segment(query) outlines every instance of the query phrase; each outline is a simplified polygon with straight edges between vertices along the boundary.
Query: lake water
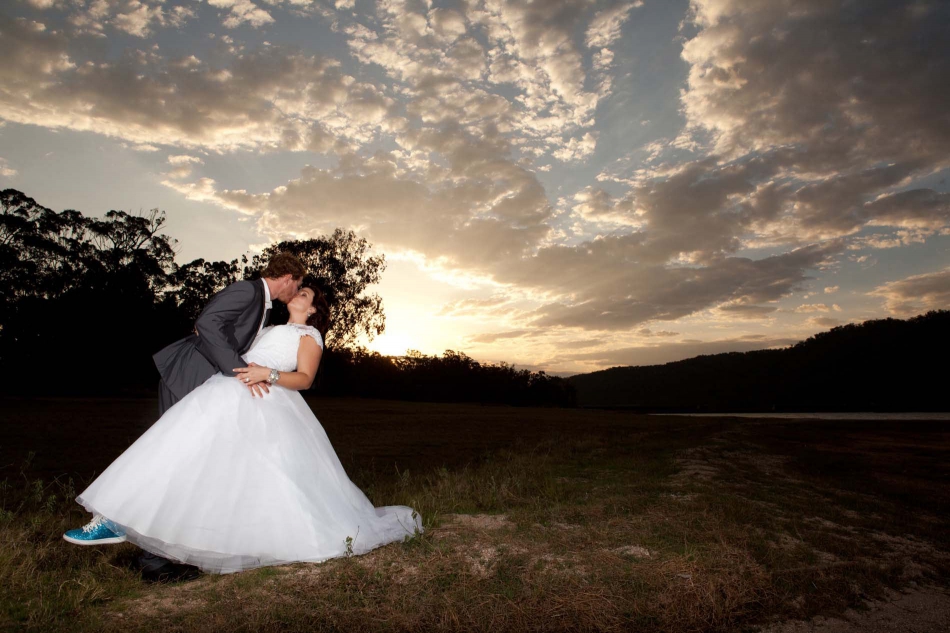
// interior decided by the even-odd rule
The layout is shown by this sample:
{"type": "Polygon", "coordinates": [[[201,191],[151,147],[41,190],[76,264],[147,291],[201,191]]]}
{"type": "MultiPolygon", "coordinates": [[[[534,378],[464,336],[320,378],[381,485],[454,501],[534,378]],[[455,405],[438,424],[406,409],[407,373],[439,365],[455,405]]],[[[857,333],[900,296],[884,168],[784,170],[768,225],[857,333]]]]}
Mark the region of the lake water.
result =
{"type": "Polygon", "coordinates": [[[923,412],[919,413],[909,412],[880,413],[872,412],[823,412],[801,413],[779,413],[769,412],[767,413],[658,413],[649,415],[669,415],[699,417],[731,417],[764,418],[809,419],[850,420],[950,420],[950,412],[923,412]]]}

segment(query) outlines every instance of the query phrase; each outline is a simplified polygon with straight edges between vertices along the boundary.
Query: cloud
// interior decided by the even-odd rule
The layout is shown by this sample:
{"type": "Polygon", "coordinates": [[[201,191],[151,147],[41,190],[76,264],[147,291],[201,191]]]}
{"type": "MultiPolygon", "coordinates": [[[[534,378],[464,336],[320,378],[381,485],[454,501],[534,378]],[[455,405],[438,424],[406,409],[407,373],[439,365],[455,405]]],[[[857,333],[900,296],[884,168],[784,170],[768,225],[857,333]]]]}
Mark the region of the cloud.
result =
{"type": "Polygon", "coordinates": [[[679,332],[667,331],[664,330],[654,331],[648,328],[640,328],[636,333],[641,336],[646,337],[668,337],[679,336],[679,332]]]}
{"type": "Polygon", "coordinates": [[[819,312],[827,312],[831,310],[831,308],[824,304],[804,304],[795,308],[794,312],[802,313],[819,312]]]}
{"type": "Polygon", "coordinates": [[[18,175],[18,171],[10,166],[7,160],[3,158],[0,158],[0,176],[7,177],[13,177],[18,175]]]}
{"type": "Polygon", "coordinates": [[[693,0],[691,6],[698,33],[684,44],[682,56],[690,66],[687,88],[681,97],[688,128],[710,132],[709,155],[721,157],[704,168],[714,174],[720,163],[760,156],[764,162],[753,191],[736,192],[739,205],[768,193],[766,204],[771,211],[754,226],[760,238],[777,242],[801,242],[852,234],[867,224],[939,230],[950,222],[949,195],[913,185],[914,181],[950,165],[950,126],[946,126],[944,112],[950,89],[941,78],[950,72],[950,43],[936,25],[950,19],[950,7],[938,3],[892,2],[863,6],[859,13],[845,0],[820,3],[798,0],[780,4],[766,2],[736,3],[729,0],[693,0]]]}
{"type": "Polygon", "coordinates": [[[274,22],[274,18],[266,11],[249,0],[207,0],[208,4],[217,8],[229,9],[229,13],[223,21],[224,26],[231,28],[235,28],[244,23],[254,27],[259,27],[274,22]]]}
{"type": "Polygon", "coordinates": [[[88,3],[82,2],[73,3],[70,8],[76,7],[68,16],[68,23],[74,28],[76,33],[104,37],[107,26],[140,38],[149,37],[159,27],[180,27],[189,20],[195,17],[194,9],[182,5],[166,8],[161,0],[93,0],[88,3]]]}
{"type": "Polygon", "coordinates": [[[591,114],[598,96],[584,91],[584,73],[581,55],[574,40],[573,31],[581,22],[587,3],[583,0],[562,0],[556,3],[539,3],[528,0],[486,0],[473,4],[473,9],[469,11],[469,18],[473,23],[480,24],[496,47],[528,66],[537,69],[524,84],[526,88],[538,89],[542,94],[548,92],[575,110],[576,121],[581,121],[591,114]]]}
{"type": "Polygon", "coordinates": [[[500,283],[564,298],[523,314],[522,329],[560,325],[588,329],[619,330],[652,320],[673,320],[725,302],[747,306],[733,310],[758,317],[775,309],[754,304],[778,299],[799,288],[809,277],[803,273],[844,248],[840,241],[808,246],[758,261],[746,258],[705,255],[703,267],[666,266],[669,256],[682,250],[674,244],[655,245],[646,233],[599,238],[573,247],[541,244],[549,230],[546,223],[551,212],[535,176],[507,161],[500,161],[490,142],[462,138],[456,133],[421,132],[407,135],[407,150],[437,151],[448,158],[447,172],[435,174],[440,180],[427,183],[408,177],[394,154],[379,153],[368,162],[352,157],[335,170],[305,169],[299,178],[268,193],[255,194],[239,190],[218,190],[207,180],[186,184],[166,183],[194,199],[207,200],[259,217],[259,226],[274,239],[328,230],[342,219],[361,230],[382,248],[421,253],[432,261],[482,274],[500,283]]]}
{"type": "Polygon", "coordinates": [[[61,32],[49,31],[44,23],[22,18],[10,18],[0,14],[0,30],[3,34],[0,45],[0,94],[5,96],[18,90],[27,90],[40,86],[58,73],[72,70],[76,67],[66,50],[66,40],[61,32]]]}
{"type": "Polygon", "coordinates": [[[173,155],[168,157],[167,161],[171,164],[175,165],[192,164],[199,164],[204,163],[202,159],[198,157],[187,155],[173,155]]]}
{"type": "Polygon", "coordinates": [[[162,7],[142,3],[135,0],[128,0],[126,12],[118,13],[113,19],[113,23],[117,29],[139,37],[146,37],[150,32],[150,24],[154,21],[162,22],[163,16],[162,7]]]}
{"type": "Polygon", "coordinates": [[[830,317],[810,317],[806,322],[807,324],[815,327],[830,328],[840,325],[841,320],[830,317]]]}
{"type": "Polygon", "coordinates": [[[809,277],[804,271],[815,267],[844,248],[840,241],[811,245],[759,260],[737,257],[720,257],[701,267],[671,267],[639,261],[641,252],[650,252],[639,233],[627,236],[605,237],[573,248],[561,246],[546,247],[516,270],[498,271],[497,279],[519,285],[535,285],[574,300],[548,303],[530,314],[532,324],[539,327],[561,326],[608,330],[621,330],[652,320],[674,320],[723,303],[751,305],[778,299],[802,288],[809,277]],[[558,270],[558,276],[549,275],[550,270],[558,270]]]}
{"type": "Polygon", "coordinates": [[[510,310],[506,306],[510,300],[506,297],[502,296],[496,296],[483,299],[463,299],[448,303],[442,306],[437,314],[440,316],[452,316],[456,317],[473,316],[484,316],[487,314],[497,315],[501,312],[507,312],[510,310]]]}
{"type": "Polygon", "coordinates": [[[448,42],[452,42],[467,32],[468,26],[464,15],[460,12],[452,9],[444,8],[434,8],[429,10],[428,15],[428,20],[431,27],[436,34],[448,42]]]}
{"type": "Polygon", "coordinates": [[[350,155],[335,169],[304,168],[299,178],[265,193],[219,189],[207,178],[194,183],[165,182],[192,199],[209,201],[257,217],[259,228],[272,239],[309,236],[343,223],[358,229],[383,250],[418,253],[437,265],[480,275],[497,283],[554,299],[518,315],[518,329],[564,326],[592,330],[622,330],[653,320],[673,320],[726,303],[735,315],[761,318],[775,309],[757,304],[773,301],[801,289],[809,277],[805,271],[817,267],[844,249],[844,242],[834,241],[806,246],[760,260],[724,255],[723,250],[736,245],[727,239],[729,233],[707,218],[655,218],[656,205],[646,201],[646,217],[654,221],[645,231],[597,238],[571,246],[546,242],[553,212],[535,175],[502,158],[495,140],[471,138],[458,129],[407,131],[402,141],[406,153],[437,153],[446,159],[444,167],[415,174],[402,166],[403,152],[379,152],[368,160],[350,155]],[[672,225],[692,222],[701,225],[685,235],[674,232],[672,225]],[[690,266],[670,261],[683,253],[697,254],[690,266]]]}
{"type": "Polygon", "coordinates": [[[405,97],[407,113],[420,118],[425,126],[454,122],[465,126],[468,134],[493,133],[512,134],[520,151],[534,159],[547,153],[563,161],[575,161],[590,156],[596,146],[597,132],[585,128],[594,124],[593,111],[607,92],[586,91],[584,64],[573,35],[586,17],[586,0],[564,0],[557,3],[474,1],[457,9],[433,8],[401,0],[387,0],[376,5],[375,19],[380,27],[371,30],[361,21],[343,20],[340,27],[354,56],[363,64],[380,66],[396,84],[395,89],[405,97]],[[515,87],[514,96],[508,84],[515,87]]]}
{"type": "Polygon", "coordinates": [[[739,303],[737,304],[725,304],[717,307],[718,311],[723,314],[726,318],[734,318],[751,320],[767,318],[778,310],[773,306],[762,306],[739,303]]]}
{"type": "Polygon", "coordinates": [[[553,153],[554,157],[564,162],[575,161],[589,157],[594,152],[597,142],[597,133],[591,132],[586,132],[583,136],[569,139],[562,147],[553,153]]]}
{"type": "Polygon", "coordinates": [[[443,149],[452,159],[449,171],[452,181],[440,181],[438,187],[415,181],[401,170],[393,153],[380,152],[366,160],[350,155],[337,169],[325,170],[309,167],[301,171],[301,177],[266,193],[256,194],[241,190],[217,190],[214,181],[204,180],[194,183],[164,182],[192,199],[214,201],[219,205],[258,217],[260,230],[274,239],[317,234],[344,223],[358,228],[379,248],[396,252],[413,251],[451,268],[490,273],[496,265],[506,265],[527,255],[550,230],[544,222],[551,212],[534,175],[506,161],[482,161],[469,143],[459,143],[449,135],[416,139],[420,145],[448,143],[443,149]]]}
{"type": "Polygon", "coordinates": [[[166,173],[167,177],[175,179],[185,178],[191,175],[192,171],[194,165],[198,165],[204,162],[201,158],[188,155],[172,155],[167,158],[168,163],[173,166],[172,170],[166,173]]]}
{"type": "Polygon", "coordinates": [[[832,304],[830,307],[822,302],[821,304],[804,304],[797,307],[791,311],[798,313],[825,312],[833,311],[838,312],[842,311],[842,308],[837,304],[832,304]]]}
{"type": "Polygon", "coordinates": [[[948,17],[948,8],[941,3],[889,2],[866,6],[859,13],[845,0],[822,2],[795,0],[779,5],[771,2],[737,3],[730,0],[692,0],[691,4],[700,32],[684,45],[683,57],[691,66],[684,103],[689,121],[717,131],[717,151],[726,154],[798,143],[804,146],[803,166],[824,172],[845,158],[863,167],[883,158],[915,160],[925,156],[935,158],[945,150],[950,132],[942,122],[948,87],[940,80],[950,66],[950,47],[939,25],[948,17]]]}
{"type": "Polygon", "coordinates": [[[620,37],[622,25],[626,22],[632,9],[643,5],[643,1],[639,0],[635,2],[626,2],[598,12],[591,21],[586,31],[586,44],[588,48],[600,48],[610,46],[620,37]]]}
{"type": "Polygon", "coordinates": [[[604,189],[594,186],[588,186],[575,194],[573,198],[576,203],[572,208],[582,220],[589,222],[596,222],[636,227],[640,227],[643,223],[638,217],[638,213],[632,202],[631,198],[616,200],[604,189]]]}
{"type": "Polygon", "coordinates": [[[927,189],[915,189],[896,193],[883,194],[873,201],[865,204],[864,209],[870,225],[896,226],[934,231],[946,227],[950,222],[950,193],[940,193],[927,189]]]}
{"type": "Polygon", "coordinates": [[[832,294],[837,292],[840,288],[840,286],[836,285],[835,286],[825,287],[824,289],[824,293],[827,294],[832,294]]]}
{"type": "Polygon", "coordinates": [[[576,339],[557,343],[557,348],[568,349],[580,349],[597,346],[606,342],[602,339],[596,338],[590,338],[586,339],[576,339]]]}
{"type": "Polygon", "coordinates": [[[887,282],[877,287],[867,294],[885,299],[886,309],[893,314],[904,316],[913,316],[931,310],[950,308],[950,267],[938,271],[911,276],[901,280],[887,282]]]}
{"type": "Polygon", "coordinates": [[[468,337],[468,340],[473,343],[480,343],[489,344],[501,340],[538,336],[539,332],[535,330],[513,330],[511,331],[479,334],[468,337]]]}
{"type": "Polygon", "coordinates": [[[131,52],[115,62],[85,61],[78,65],[67,52],[69,41],[62,31],[47,31],[42,23],[0,17],[4,37],[0,42],[0,117],[20,123],[97,132],[135,143],[228,151],[240,148],[262,150],[343,149],[371,138],[388,124],[383,120],[390,101],[375,88],[341,72],[338,61],[318,56],[289,52],[275,46],[233,57],[227,66],[213,66],[189,55],[187,64],[149,52],[131,52]]]}

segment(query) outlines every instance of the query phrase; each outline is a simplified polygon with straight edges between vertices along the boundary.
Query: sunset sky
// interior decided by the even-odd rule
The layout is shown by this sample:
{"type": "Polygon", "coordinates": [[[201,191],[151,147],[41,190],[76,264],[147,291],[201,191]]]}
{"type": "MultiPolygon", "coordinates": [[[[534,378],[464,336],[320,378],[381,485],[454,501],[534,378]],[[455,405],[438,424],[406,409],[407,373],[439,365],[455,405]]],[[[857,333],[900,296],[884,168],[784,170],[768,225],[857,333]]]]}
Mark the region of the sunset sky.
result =
{"type": "Polygon", "coordinates": [[[111,209],[167,212],[167,234],[179,240],[178,261],[234,258],[278,240],[322,235],[338,227],[353,228],[389,261],[378,291],[387,313],[387,332],[368,346],[384,353],[462,351],[479,360],[573,374],[612,366],[662,363],[701,354],[784,346],[836,325],[886,316],[906,317],[950,305],[950,3],[934,1],[740,0],[544,1],[258,0],[7,0],[0,10],[0,188],[18,188],[45,206],[99,216],[111,209]]]}

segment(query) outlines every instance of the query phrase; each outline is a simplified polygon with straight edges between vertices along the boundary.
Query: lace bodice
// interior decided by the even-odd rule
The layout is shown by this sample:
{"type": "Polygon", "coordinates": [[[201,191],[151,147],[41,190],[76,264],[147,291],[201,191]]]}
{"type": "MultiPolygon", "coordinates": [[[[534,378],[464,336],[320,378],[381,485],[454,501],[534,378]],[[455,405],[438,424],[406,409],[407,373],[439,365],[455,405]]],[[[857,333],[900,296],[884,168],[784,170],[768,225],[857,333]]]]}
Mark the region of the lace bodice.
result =
{"type": "Polygon", "coordinates": [[[247,353],[241,357],[248,363],[252,362],[281,371],[287,372],[296,370],[298,349],[301,337],[310,336],[323,348],[324,344],[321,334],[317,329],[304,325],[290,323],[279,326],[269,326],[261,330],[247,353]]]}

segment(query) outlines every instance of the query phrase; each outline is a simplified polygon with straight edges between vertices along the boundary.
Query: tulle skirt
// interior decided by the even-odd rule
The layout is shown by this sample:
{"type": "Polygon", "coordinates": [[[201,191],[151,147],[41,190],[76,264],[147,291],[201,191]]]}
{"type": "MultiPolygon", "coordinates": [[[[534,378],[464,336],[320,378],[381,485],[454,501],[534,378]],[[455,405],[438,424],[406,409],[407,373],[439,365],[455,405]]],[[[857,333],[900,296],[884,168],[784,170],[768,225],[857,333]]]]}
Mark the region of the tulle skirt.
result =
{"type": "Polygon", "coordinates": [[[152,553],[215,573],[229,573],[251,568],[301,561],[317,562],[349,554],[361,554],[388,543],[400,541],[422,530],[421,517],[406,505],[375,508],[361,490],[350,481],[319,422],[298,392],[274,386],[263,398],[252,398],[247,388],[238,381],[218,373],[173,406],[76,498],[87,511],[100,514],[126,530],[128,540],[152,553]]]}

